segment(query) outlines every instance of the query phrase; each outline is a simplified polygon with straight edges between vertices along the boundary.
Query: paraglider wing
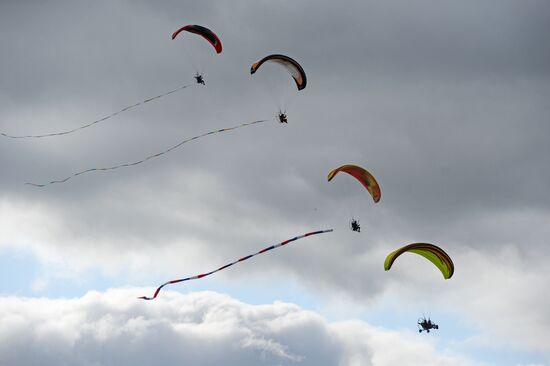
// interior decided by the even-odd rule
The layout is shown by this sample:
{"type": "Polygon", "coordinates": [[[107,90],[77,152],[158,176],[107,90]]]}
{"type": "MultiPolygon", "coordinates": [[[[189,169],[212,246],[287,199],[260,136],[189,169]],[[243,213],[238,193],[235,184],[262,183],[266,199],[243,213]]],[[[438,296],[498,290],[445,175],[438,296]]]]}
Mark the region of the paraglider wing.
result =
{"type": "Polygon", "coordinates": [[[261,65],[267,62],[273,62],[283,66],[288,70],[294,79],[296,83],[298,90],[301,90],[305,88],[307,83],[307,80],[305,72],[301,65],[293,59],[287,56],[279,54],[274,54],[267,56],[256,62],[252,64],[250,72],[253,74],[259,69],[261,65]]]}
{"type": "Polygon", "coordinates": [[[442,249],[432,244],[424,243],[413,243],[398,249],[390,253],[386,258],[384,264],[384,268],[386,271],[390,269],[394,261],[402,254],[406,252],[410,252],[418,254],[424,257],[433,263],[441,272],[446,280],[447,279],[451,278],[454,272],[454,265],[448,254],[442,249]]]}
{"type": "Polygon", "coordinates": [[[218,54],[222,52],[222,45],[220,40],[216,34],[209,29],[205,27],[198,25],[186,25],[175,31],[172,35],[172,39],[176,38],[180,32],[185,31],[196,34],[200,35],[212,44],[218,54]]]}
{"type": "Polygon", "coordinates": [[[351,175],[359,181],[368,191],[371,195],[375,203],[379,201],[381,197],[381,192],[380,187],[375,178],[368,171],[361,167],[351,164],[347,164],[349,165],[344,165],[331,171],[328,175],[327,180],[330,181],[334,178],[335,175],[341,171],[345,172],[351,175]]]}

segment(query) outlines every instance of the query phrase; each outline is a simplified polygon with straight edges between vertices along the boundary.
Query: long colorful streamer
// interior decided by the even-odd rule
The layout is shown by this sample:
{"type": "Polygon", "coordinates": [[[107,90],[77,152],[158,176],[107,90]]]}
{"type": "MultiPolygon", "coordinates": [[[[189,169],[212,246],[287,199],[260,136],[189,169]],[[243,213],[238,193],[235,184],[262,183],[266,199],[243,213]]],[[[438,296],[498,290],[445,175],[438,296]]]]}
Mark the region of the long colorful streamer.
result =
{"type": "Polygon", "coordinates": [[[334,230],[332,229],[323,230],[311,232],[286,240],[278,244],[273,245],[265,248],[256,253],[243,257],[231,263],[225,265],[215,270],[205,273],[181,279],[178,279],[166,282],[157,288],[152,298],[145,296],[138,297],[138,299],[148,300],[152,300],[156,298],[161,290],[164,286],[190,280],[199,279],[205,277],[229,267],[233,265],[246,260],[257,255],[264,253],[271,250],[285,245],[289,243],[300,239],[309,236],[325,233],[332,232],[334,230]]]}
{"type": "Polygon", "coordinates": [[[98,123],[102,122],[122,113],[134,108],[138,106],[163,97],[174,93],[191,86],[191,84],[178,87],[178,88],[164,93],[144,100],[124,108],[111,114],[89,123],[70,130],[58,132],[39,135],[12,135],[1,132],[0,131],[0,135],[9,138],[15,139],[36,138],[42,138],[49,137],[66,135],[92,126],[98,123]]]}
{"type": "Polygon", "coordinates": [[[178,148],[182,145],[188,142],[210,135],[217,133],[224,132],[236,129],[243,127],[260,123],[266,122],[269,120],[259,120],[251,122],[245,123],[235,126],[212,131],[186,139],[171,147],[161,152],[150,155],[143,159],[134,162],[126,163],[110,167],[94,168],[87,169],[73,174],[65,178],[58,180],[54,180],[43,184],[28,182],[24,184],[39,187],[44,187],[52,184],[63,183],[74,177],[87,173],[95,171],[106,171],[113,170],[125,167],[135,166],[151,159],[156,158],[178,148]]]}

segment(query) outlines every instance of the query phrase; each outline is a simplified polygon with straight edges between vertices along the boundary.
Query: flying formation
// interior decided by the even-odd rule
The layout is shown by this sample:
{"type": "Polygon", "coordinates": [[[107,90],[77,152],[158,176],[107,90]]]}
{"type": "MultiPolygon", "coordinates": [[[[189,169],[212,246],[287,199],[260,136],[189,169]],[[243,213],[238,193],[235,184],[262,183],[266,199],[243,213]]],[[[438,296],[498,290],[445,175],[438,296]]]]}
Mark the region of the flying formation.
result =
{"type": "MultiPolygon", "coordinates": [[[[340,172],[345,172],[353,177],[366,188],[369,193],[373,199],[375,203],[379,202],[381,197],[381,192],[380,187],[374,176],[365,169],[359,166],[352,164],[347,164],[339,167],[329,172],[327,179],[329,182],[340,172]]],[[[359,233],[361,229],[359,220],[353,217],[350,220],[350,229],[355,232],[359,233]]]]}
{"type": "MultiPolygon", "coordinates": [[[[178,35],[183,32],[186,32],[200,36],[210,43],[218,55],[222,52],[222,45],[221,41],[217,35],[211,30],[207,28],[200,25],[186,25],[174,31],[171,37],[174,41],[178,35]]],[[[197,84],[206,85],[203,74],[197,70],[194,77],[197,84]]]]}
{"type": "MultiPolygon", "coordinates": [[[[294,59],[288,56],[280,54],[270,54],[255,62],[251,65],[250,70],[251,75],[254,75],[264,64],[267,65],[272,64],[281,66],[290,74],[296,85],[298,91],[305,89],[307,82],[307,76],[302,66],[294,59]]],[[[286,111],[280,109],[277,115],[277,118],[280,123],[288,123],[288,117],[286,111]]]]}
{"type": "MultiPolygon", "coordinates": [[[[54,184],[64,183],[75,177],[93,172],[106,172],[136,166],[166,154],[188,143],[210,135],[226,132],[267,122],[268,120],[263,119],[214,130],[183,139],[176,144],[161,151],[133,161],[105,167],[95,167],[76,172],[65,177],[48,181],[43,183],[30,182],[24,183],[36,187],[44,187],[54,184]]],[[[422,242],[418,242],[402,246],[390,252],[386,257],[383,264],[385,271],[389,271],[400,256],[406,253],[412,253],[422,256],[440,272],[446,281],[454,275],[454,264],[448,253],[437,245],[422,242]]],[[[305,89],[307,84],[307,77],[303,67],[295,59],[283,54],[274,53],[266,56],[253,63],[250,67],[250,74],[254,75],[270,65],[278,65],[287,74],[283,75],[290,84],[294,83],[298,91],[305,89]]],[[[375,204],[381,201],[381,188],[376,178],[367,169],[355,164],[347,163],[330,170],[327,177],[327,182],[331,182],[341,172],[354,178],[361,186],[357,185],[360,192],[365,192],[361,187],[365,188],[375,204]]],[[[14,135],[0,131],[0,136],[14,139],[58,137],[70,134],[98,124],[139,106],[188,88],[194,84],[186,84],[177,88],[130,105],[94,121],[87,123],[75,128],[63,131],[40,134],[14,135]]],[[[159,286],[152,296],[140,296],[139,299],[152,300],[158,297],[162,288],[168,285],[203,278],[258,255],[286,245],[294,241],[310,236],[333,232],[333,228],[306,233],[270,246],[208,272],[166,282],[159,286]]],[[[219,55],[222,51],[222,44],[219,36],[210,29],[200,25],[190,24],[178,28],[171,36],[172,40],[180,40],[185,43],[186,37],[200,37],[219,55]]],[[[428,318],[421,317],[417,322],[420,333],[440,328],[428,318]]],[[[361,234],[361,226],[358,219],[352,217],[349,221],[349,230],[361,234]]],[[[288,124],[289,119],[285,109],[279,109],[276,119],[280,124],[288,124]]],[[[204,74],[197,70],[194,75],[196,85],[206,86],[204,74]]],[[[331,187],[338,183],[331,183],[331,187]]]]}

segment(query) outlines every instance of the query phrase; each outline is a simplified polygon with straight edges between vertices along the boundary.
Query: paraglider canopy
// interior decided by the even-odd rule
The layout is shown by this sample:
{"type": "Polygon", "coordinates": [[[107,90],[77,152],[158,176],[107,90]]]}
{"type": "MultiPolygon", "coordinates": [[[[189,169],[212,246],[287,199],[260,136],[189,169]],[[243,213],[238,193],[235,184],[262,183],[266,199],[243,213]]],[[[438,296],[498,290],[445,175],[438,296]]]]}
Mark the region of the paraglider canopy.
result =
{"type": "Polygon", "coordinates": [[[172,40],[174,40],[182,31],[186,31],[192,33],[200,35],[210,43],[218,54],[222,52],[222,45],[220,40],[216,34],[209,29],[205,27],[198,25],[187,25],[182,27],[175,31],[172,35],[172,40]]]}
{"type": "Polygon", "coordinates": [[[451,278],[454,272],[454,266],[453,262],[447,253],[442,249],[435,245],[427,243],[414,243],[402,247],[390,253],[386,258],[384,264],[384,268],[387,272],[392,266],[394,261],[402,254],[406,252],[410,252],[418,254],[429,260],[431,262],[441,271],[445,279],[451,278]]]}
{"type": "Polygon", "coordinates": [[[267,56],[256,62],[252,64],[250,71],[253,75],[264,63],[271,62],[278,64],[282,66],[289,71],[295,82],[299,91],[305,88],[307,83],[307,80],[305,72],[301,65],[293,59],[287,56],[279,54],[273,54],[267,56]]]}
{"type": "Polygon", "coordinates": [[[368,171],[363,168],[356,165],[348,164],[332,170],[328,175],[327,180],[330,182],[339,171],[345,172],[351,175],[359,181],[368,191],[371,195],[375,203],[379,201],[381,197],[381,192],[380,187],[378,183],[374,177],[368,171]]]}

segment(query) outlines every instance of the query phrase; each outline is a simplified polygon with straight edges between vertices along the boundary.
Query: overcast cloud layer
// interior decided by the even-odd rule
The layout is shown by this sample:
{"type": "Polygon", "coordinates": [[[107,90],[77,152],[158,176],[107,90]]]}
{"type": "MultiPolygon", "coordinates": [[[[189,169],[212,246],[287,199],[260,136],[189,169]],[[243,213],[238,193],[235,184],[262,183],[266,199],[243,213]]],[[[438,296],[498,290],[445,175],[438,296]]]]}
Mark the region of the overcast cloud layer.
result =
{"type": "MultiPolygon", "coordinates": [[[[39,134],[75,128],[149,97],[193,82],[195,55],[200,53],[207,85],[191,87],[139,107],[90,128],[68,136],[35,140],[0,139],[0,248],[32,253],[44,267],[33,285],[40,296],[59,278],[77,280],[83,271],[95,271],[129,285],[156,285],[157,280],[193,275],[307,231],[334,227],[334,233],[306,239],[218,275],[225,280],[246,284],[251,277],[271,283],[295,282],[322,303],[344,303],[364,314],[388,306],[416,317],[427,308],[465,326],[474,347],[525,352],[550,363],[550,295],[547,290],[550,226],[550,122],[550,4],[546,1],[361,1],[337,2],[249,1],[93,2],[1,2],[0,7],[0,133],[39,134]],[[134,161],[167,148],[188,137],[261,118],[271,122],[204,138],[135,168],[78,176],[66,183],[38,189],[22,184],[60,178],[84,169],[134,161]],[[385,255],[396,247],[416,241],[432,242],[446,249],[456,264],[455,276],[446,282],[423,258],[401,257],[389,273],[381,268],[385,255]],[[270,53],[284,53],[299,60],[308,74],[308,88],[298,93],[279,68],[266,68],[250,77],[249,64],[270,53]],[[370,170],[382,186],[382,200],[375,205],[363,188],[344,174],[327,183],[326,173],[344,163],[356,163],[370,170]],[[188,23],[207,25],[220,35],[225,51],[216,56],[209,45],[191,37],[171,41],[170,33],[188,23]],[[274,119],[279,107],[288,108],[289,125],[279,125],[274,119]],[[362,233],[353,233],[347,228],[350,217],[360,218],[362,233]]],[[[92,353],[105,346],[95,322],[106,316],[106,336],[124,346],[119,357],[127,357],[156,331],[168,340],[166,363],[200,359],[178,353],[178,341],[198,349],[178,317],[156,314],[144,305],[124,301],[119,312],[106,294],[89,294],[78,300],[2,298],[1,321],[32,328],[39,342],[19,347],[48,350],[39,326],[24,323],[45,304],[46,308],[69,307],[68,312],[98,312],[88,333],[77,326],[87,314],[62,329],[58,347],[69,345],[68,364],[116,364],[117,360],[77,359],[78,346],[92,353]],[[114,323],[134,328],[123,336],[110,330],[114,323]],[[21,323],[8,310],[25,303],[21,323]]],[[[395,333],[353,320],[332,324],[315,315],[293,308],[319,328],[317,340],[333,352],[322,357],[326,364],[393,364],[379,355],[397,338],[405,351],[416,342],[409,333],[395,333]]],[[[227,335],[213,336],[220,352],[200,362],[213,364],[224,351],[239,364],[276,363],[321,364],[310,347],[285,333],[265,333],[231,313],[227,335]]],[[[429,348],[434,364],[469,364],[465,356],[445,356],[429,348]]],[[[213,294],[236,308],[254,308],[213,294]]]]}

